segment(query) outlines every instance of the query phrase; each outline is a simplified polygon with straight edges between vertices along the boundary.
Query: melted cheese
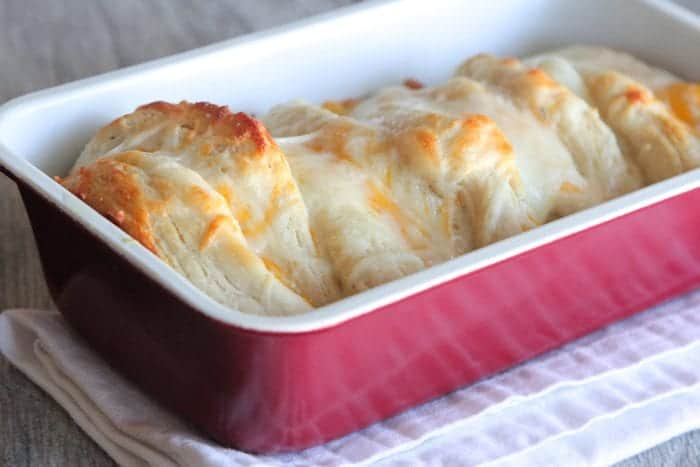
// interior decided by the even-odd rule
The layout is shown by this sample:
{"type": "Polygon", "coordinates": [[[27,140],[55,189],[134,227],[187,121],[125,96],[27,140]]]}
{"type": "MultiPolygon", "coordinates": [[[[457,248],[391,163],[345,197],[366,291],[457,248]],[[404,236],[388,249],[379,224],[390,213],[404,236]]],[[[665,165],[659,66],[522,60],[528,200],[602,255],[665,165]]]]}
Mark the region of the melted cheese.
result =
{"type": "Polygon", "coordinates": [[[394,202],[382,196],[376,196],[371,202],[372,194],[368,187],[376,185],[379,181],[353,164],[338,158],[330,150],[309,152],[302,138],[279,138],[278,142],[287,156],[292,170],[301,190],[310,215],[311,231],[323,244],[336,272],[345,293],[354,293],[400,277],[425,266],[420,257],[413,253],[401,230],[401,215],[398,223],[393,216],[383,214],[387,208],[391,211],[395,206],[394,202]]]}
{"type": "Polygon", "coordinates": [[[515,163],[523,181],[533,215],[541,223],[551,218],[558,210],[567,208],[556,204],[560,201],[553,196],[565,179],[583,187],[586,183],[578,172],[568,152],[553,129],[542,125],[532,114],[520,110],[503,97],[489,91],[482,85],[464,78],[455,78],[445,85],[424,91],[413,92],[392,90],[379,94],[374,98],[359,105],[352,114],[356,118],[379,122],[389,126],[397,126],[396,122],[386,121],[390,105],[400,106],[404,113],[428,112],[458,118],[471,115],[484,115],[493,121],[506,137],[505,143],[497,149],[506,153],[511,147],[515,153],[515,163]]]}
{"type": "Polygon", "coordinates": [[[669,107],[675,116],[687,124],[693,127],[696,131],[700,131],[700,84],[679,82],[660,89],[656,91],[657,96],[669,107]]]}

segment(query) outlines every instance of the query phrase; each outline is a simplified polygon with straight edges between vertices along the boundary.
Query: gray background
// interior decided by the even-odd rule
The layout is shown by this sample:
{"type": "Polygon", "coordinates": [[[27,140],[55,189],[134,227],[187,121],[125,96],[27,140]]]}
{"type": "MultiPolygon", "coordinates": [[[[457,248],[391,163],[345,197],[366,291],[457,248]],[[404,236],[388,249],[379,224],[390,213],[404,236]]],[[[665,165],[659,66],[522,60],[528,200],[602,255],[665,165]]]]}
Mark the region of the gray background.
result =
{"type": "MultiPolygon", "coordinates": [[[[122,0],[118,1],[56,0],[0,0],[0,103],[24,93],[156,58],[329,10],[355,1],[351,0],[297,0],[285,1],[263,0],[216,0],[196,2],[185,0],[122,0]]],[[[114,464],[68,417],[52,400],[0,357],[0,466],[109,466],[114,464]]],[[[16,189],[10,181],[0,175],[0,310],[15,307],[52,307],[42,276],[31,232],[16,189]]],[[[700,430],[674,439],[624,462],[619,466],[700,466],[700,430]]],[[[687,5],[700,7],[700,0],[681,0],[687,5]]]]}

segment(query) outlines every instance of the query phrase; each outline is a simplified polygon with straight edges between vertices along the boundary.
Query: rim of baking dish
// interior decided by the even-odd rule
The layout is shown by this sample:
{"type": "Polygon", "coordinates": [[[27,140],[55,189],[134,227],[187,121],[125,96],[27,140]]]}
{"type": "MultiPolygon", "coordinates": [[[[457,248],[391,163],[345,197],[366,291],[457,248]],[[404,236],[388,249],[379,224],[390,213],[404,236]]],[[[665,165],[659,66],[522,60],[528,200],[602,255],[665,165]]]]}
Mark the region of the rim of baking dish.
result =
{"type": "MultiPolygon", "coordinates": [[[[688,191],[700,187],[700,168],[557,220],[410,275],[340,300],[303,314],[290,316],[263,316],[241,312],[216,302],[151,252],[25,159],[12,153],[0,139],[0,167],[4,166],[11,174],[51,202],[164,288],[184,302],[213,319],[246,330],[268,333],[299,333],[316,331],[337,325],[397,301],[530,250],[688,191]]],[[[210,54],[254,40],[279,35],[315,24],[381,7],[399,0],[382,0],[347,7],[269,30],[246,35],[182,53],[36,92],[11,100],[0,107],[0,128],[16,113],[31,112],[34,104],[51,100],[62,100],[90,86],[108,85],[113,81],[210,54]]],[[[664,0],[639,0],[663,14],[700,30],[700,17],[681,6],[664,0]]]]}

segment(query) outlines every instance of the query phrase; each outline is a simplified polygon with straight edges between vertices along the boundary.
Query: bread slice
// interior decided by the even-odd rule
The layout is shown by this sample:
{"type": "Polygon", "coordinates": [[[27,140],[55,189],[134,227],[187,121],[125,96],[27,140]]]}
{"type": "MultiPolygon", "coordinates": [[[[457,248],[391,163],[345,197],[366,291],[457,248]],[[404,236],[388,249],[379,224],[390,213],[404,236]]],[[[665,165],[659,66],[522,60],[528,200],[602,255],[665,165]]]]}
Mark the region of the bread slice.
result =
{"type": "MultiPolygon", "coordinates": [[[[398,278],[426,267],[438,242],[432,242],[423,220],[415,216],[408,206],[397,203],[385,182],[390,169],[391,148],[379,132],[352,120],[340,118],[328,111],[302,102],[296,102],[274,108],[264,120],[286,156],[301,190],[309,212],[314,235],[324,245],[346,294],[355,293],[398,278]],[[371,168],[365,159],[372,159],[375,163],[371,168]]],[[[421,206],[428,201],[420,199],[421,206]]]]}
{"type": "Polygon", "coordinates": [[[577,209],[597,204],[640,187],[641,181],[637,168],[625,159],[613,133],[600,117],[597,110],[564,86],[555,81],[539,68],[533,68],[513,58],[501,59],[490,55],[482,54],[471,58],[460,66],[456,75],[470,78],[485,84],[487,88],[511,100],[518,109],[534,116],[539,124],[553,130],[568,152],[578,171],[587,183],[581,190],[577,209]]]}
{"type": "Polygon", "coordinates": [[[277,315],[295,314],[310,310],[312,305],[295,293],[271,272],[248,244],[224,197],[217,192],[196,172],[178,163],[172,155],[164,151],[149,153],[138,151],[127,151],[107,156],[76,170],[62,182],[65,187],[115,223],[211,297],[223,304],[246,313],[277,315]]]}
{"type": "Polygon", "coordinates": [[[590,104],[596,107],[603,119],[615,133],[620,144],[627,156],[641,168],[645,182],[650,183],[662,180],[700,166],[700,141],[692,126],[696,121],[689,106],[693,101],[689,100],[687,105],[674,104],[682,90],[690,85],[683,85],[678,78],[667,72],[647,65],[627,54],[603,48],[578,46],[548,53],[528,59],[528,63],[539,66],[554,78],[588,100],[590,104]]]}
{"type": "Polygon", "coordinates": [[[73,173],[99,158],[130,150],[138,150],[147,153],[158,152],[199,174],[206,183],[226,200],[249,245],[274,275],[311,304],[318,306],[337,300],[341,294],[328,259],[322,256],[311,235],[305,204],[285,158],[264,127],[256,120],[244,113],[231,113],[227,108],[205,103],[192,104],[185,102],[178,104],[156,102],[143,106],[105,126],[88,144],[75,165],[73,173]]]}

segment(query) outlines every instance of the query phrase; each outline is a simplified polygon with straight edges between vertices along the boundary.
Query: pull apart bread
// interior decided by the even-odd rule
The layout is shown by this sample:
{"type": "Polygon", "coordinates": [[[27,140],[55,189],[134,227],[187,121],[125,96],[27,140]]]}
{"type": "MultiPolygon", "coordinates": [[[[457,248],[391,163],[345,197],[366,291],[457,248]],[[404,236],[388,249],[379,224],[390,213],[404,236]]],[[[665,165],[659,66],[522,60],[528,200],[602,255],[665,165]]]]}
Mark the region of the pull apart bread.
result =
{"type": "Polygon", "coordinates": [[[327,102],[321,106],[297,101],[275,107],[261,121],[208,103],[150,103],[104,127],[88,144],[69,175],[61,183],[148,248],[215,300],[243,312],[272,315],[298,314],[430,266],[700,165],[700,89],[617,51],[590,47],[573,47],[522,60],[479,55],[463,63],[447,83],[425,88],[414,82],[379,90],[364,98],[327,102]]]}
{"type": "Polygon", "coordinates": [[[144,106],[104,127],[86,147],[64,184],[92,205],[101,202],[107,203],[106,208],[119,213],[116,222],[134,236],[133,227],[163,241],[151,242],[150,249],[208,293],[212,286],[223,290],[213,298],[244,311],[281,313],[297,313],[336,299],[340,295],[330,266],[312,239],[306,208],[286,159],[263,126],[245,113],[232,114],[227,108],[201,103],[175,105],[159,102],[144,106]],[[103,197],[97,184],[112,183],[112,190],[119,190],[120,183],[97,177],[95,171],[132,171],[122,154],[139,150],[143,158],[155,157],[177,168],[182,174],[178,180],[197,180],[207,188],[205,197],[200,186],[192,182],[173,189],[162,184],[165,179],[151,172],[159,170],[158,164],[139,163],[137,168],[145,174],[123,194],[130,197],[133,191],[147,203],[148,195],[155,192],[163,202],[159,212],[172,221],[177,234],[166,238],[160,230],[163,226],[155,221],[153,206],[139,203],[135,206],[109,205],[116,197],[103,197]],[[183,224],[177,225],[174,218],[182,204],[190,204],[196,197],[202,208],[182,218],[183,224]],[[214,252],[230,246],[234,232],[239,246],[227,254],[214,252]],[[132,223],[118,221],[122,217],[131,222],[135,208],[145,213],[132,223]],[[239,300],[241,295],[257,303],[252,308],[239,300]],[[244,250],[251,259],[239,263],[238,255],[244,250]],[[203,262],[209,254],[217,256],[217,260],[203,262]],[[238,271],[229,271],[230,263],[237,263],[238,271]],[[188,235],[198,240],[188,242],[188,235]]]}
{"type": "Polygon", "coordinates": [[[620,147],[624,154],[640,168],[646,183],[653,183],[681,173],[700,165],[700,142],[697,131],[700,127],[700,88],[697,84],[683,83],[668,72],[650,67],[630,56],[619,52],[593,47],[572,47],[531,58],[527,63],[542,69],[554,79],[570,89],[598,110],[605,123],[615,132],[620,147]]]}

